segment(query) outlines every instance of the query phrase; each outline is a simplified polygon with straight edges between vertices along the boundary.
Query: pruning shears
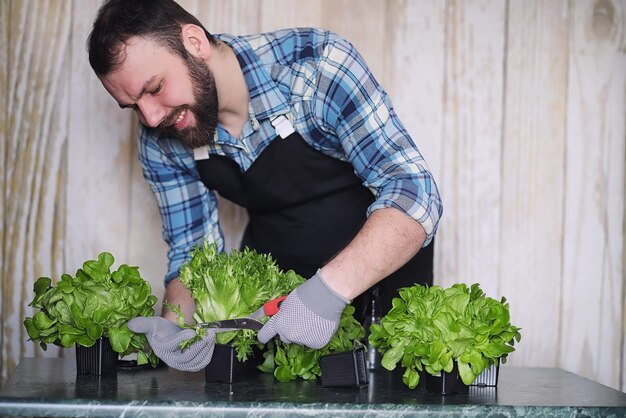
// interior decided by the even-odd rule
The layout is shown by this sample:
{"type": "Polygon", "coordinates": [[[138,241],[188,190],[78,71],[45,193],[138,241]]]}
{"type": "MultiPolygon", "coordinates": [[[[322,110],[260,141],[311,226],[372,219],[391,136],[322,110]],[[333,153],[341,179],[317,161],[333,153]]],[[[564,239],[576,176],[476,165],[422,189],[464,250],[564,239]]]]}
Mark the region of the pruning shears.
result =
{"type": "Polygon", "coordinates": [[[264,305],[246,317],[199,323],[195,325],[207,328],[213,328],[244,329],[260,330],[264,324],[259,320],[266,316],[272,316],[279,312],[280,305],[287,295],[285,295],[269,301],[263,304],[264,305]]]}

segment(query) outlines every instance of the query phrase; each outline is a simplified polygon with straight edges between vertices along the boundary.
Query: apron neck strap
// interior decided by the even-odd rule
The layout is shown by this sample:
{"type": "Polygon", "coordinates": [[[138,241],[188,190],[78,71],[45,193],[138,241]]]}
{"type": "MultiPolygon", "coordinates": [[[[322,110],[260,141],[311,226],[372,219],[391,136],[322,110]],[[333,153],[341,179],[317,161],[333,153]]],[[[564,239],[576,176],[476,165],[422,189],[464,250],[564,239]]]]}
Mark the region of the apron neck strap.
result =
{"type": "MultiPolygon", "coordinates": [[[[277,136],[279,136],[284,139],[296,132],[291,123],[285,115],[280,115],[271,119],[271,123],[275,130],[277,136]]],[[[193,149],[194,154],[194,158],[196,161],[200,160],[204,160],[209,158],[209,146],[203,146],[198,148],[193,149]]]]}

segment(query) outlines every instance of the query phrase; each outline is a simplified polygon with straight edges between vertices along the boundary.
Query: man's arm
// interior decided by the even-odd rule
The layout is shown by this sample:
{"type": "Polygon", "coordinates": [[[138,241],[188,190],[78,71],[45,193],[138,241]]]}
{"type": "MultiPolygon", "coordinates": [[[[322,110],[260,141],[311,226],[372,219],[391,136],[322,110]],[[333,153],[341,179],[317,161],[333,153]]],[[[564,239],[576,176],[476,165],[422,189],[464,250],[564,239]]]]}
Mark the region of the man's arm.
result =
{"type": "Polygon", "coordinates": [[[392,208],[383,208],[373,212],[352,242],[332,260],[311,278],[291,292],[282,304],[279,313],[272,317],[259,332],[258,338],[263,344],[278,334],[283,342],[294,342],[316,349],[324,347],[334,335],[339,325],[341,315],[349,300],[357,296],[404,264],[418,251],[425,239],[425,232],[419,223],[398,209],[392,208]]]}
{"type": "MultiPolygon", "coordinates": [[[[192,324],[195,322],[193,318],[195,310],[195,303],[190,293],[190,291],[181,284],[178,278],[174,278],[168,285],[164,297],[164,301],[174,306],[179,306],[185,316],[185,322],[188,324],[192,324]]],[[[177,314],[172,311],[163,304],[162,316],[172,322],[176,323],[177,318],[177,314]]]]}
{"type": "MultiPolygon", "coordinates": [[[[216,242],[219,248],[223,248],[223,238],[218,223],[218,215],[217,200],[213,192],[207,189],[200,181],[192,151],[184,147],[180,141],[170,138],[156,137],[153,131],[142,126],[140,132],[139,157],[144,176],[154,193],[163,224],[163,237],[169,247],[168,254],[168,268],[165,279],[166,288],[164,300],[170,304],[181,307],[187,323],[193,323],[193,314],[195,310],[195,304],[189,292],[178,280],[178,272],[195,244],[202,237],[216,242]]],[[[176,314],[163,306],[162,317],[176,323],[176,314]]]]}
{"type": "Polygon", "coordinates": [[[314,118],[329,136],[335,135],[346,159],[351,163],[364,184],[377,198],[368,209],[368,220],[350,244],[312,277],[293,291],[282,304],[280,312],[271,318],[259,332],[259,341],[266,342],[276,334],[284,341],[296,342],[317,349],[328,343],[338,328],[342,312],[349,301],[398,269],[414,256],[421,247],[434,236],[442,209],[437,187],[421,154],[398,118],[386,93],[377,82],[358,53],[350,43],[334,35],[330,35],[331,40],[325,45],[316,80],[322,80],[315,93],[314,118]]]}
{"type": "Polygon", "coordinates": [[[400,210],[393,208],[383,208],[373,212],[352,242],[326,265],[319,270],[327,284],[334,290],[347,299],[352,300],[372,286],[398,269],[411,259],[423,245],[426,235],[424,230],[420,224],[400,210]]]}

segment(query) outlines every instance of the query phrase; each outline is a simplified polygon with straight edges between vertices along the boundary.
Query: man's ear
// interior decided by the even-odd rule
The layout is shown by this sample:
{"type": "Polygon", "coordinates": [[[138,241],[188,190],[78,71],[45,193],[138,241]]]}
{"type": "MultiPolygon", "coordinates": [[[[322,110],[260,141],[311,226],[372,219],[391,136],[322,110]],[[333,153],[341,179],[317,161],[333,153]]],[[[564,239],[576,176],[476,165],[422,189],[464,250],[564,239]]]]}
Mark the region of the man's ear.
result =
{"type": "Polygon", "coordinates": [[[205,59],[211,55],[212,50],[210,42],[207,38],[204,30],[200,27],[194,24],[186,24],[181,27],[181,35],[184,46],[188,53],[193,56],[205,59]]]}

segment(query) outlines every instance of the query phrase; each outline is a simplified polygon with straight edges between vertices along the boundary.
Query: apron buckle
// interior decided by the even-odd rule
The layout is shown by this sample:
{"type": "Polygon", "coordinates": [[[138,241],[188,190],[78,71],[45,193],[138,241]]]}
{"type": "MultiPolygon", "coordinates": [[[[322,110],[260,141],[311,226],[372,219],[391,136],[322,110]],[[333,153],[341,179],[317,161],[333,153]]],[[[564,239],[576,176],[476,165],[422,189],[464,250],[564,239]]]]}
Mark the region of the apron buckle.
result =
{"type": "Polygon", "coordinates": [[[279,115],[271,120],[271,124],[275,129],[277,135],[284,139],[296,132],[289,120],[283,115],[279,115]]]}
{"type": "Polygon", "coordinates": [[[201,147],[193,149],[194,156],[194,160],[199,161],[197,160],[202,160],[209,159],[209,149],[208,145],[206,145],[201,147]]]}

